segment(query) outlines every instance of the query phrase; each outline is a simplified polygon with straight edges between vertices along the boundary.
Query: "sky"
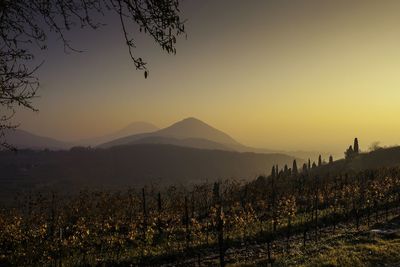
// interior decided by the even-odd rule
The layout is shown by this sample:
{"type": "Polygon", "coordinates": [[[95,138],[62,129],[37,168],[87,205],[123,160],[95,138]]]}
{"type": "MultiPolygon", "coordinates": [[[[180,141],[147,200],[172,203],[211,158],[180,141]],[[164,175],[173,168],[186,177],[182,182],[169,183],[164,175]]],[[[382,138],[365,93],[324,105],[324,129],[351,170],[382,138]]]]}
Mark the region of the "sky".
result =
{"type": "Polygon", "coordinates": [[[317,150],[338,153],[350,145],[354,137],[358,137],[361,149],[367,149],[372,142],[379,141],[385,145],[400,144],[400,15],[400,1],[312,0],[299,1],[187,0],[182,2],[182,18],[187,19],[186,26],[187,38],[178,38],[177,55],[168,55],[148,37],[134,30],[137,47],[135,53],[147,61],[150,74],[145,80],[142,72],[136,71],[129,57],[117,18],[108,17],[102,20],[108,25],[96,31],[78,30],[67,34],[72,46],[86,52],[80,53],[65,53],[61,42],[53,36],[49,37],[49,49],[38,54],[37,60],[45,62],[38,72],[41,83],[40,96],[33,102],[40,112],[20,110],[15,119],[25,129],[34,133],[69,141],[102,135],[118,130],[135,121],[148,121],[162,128],[186,117],[195,117],[229,134],[239,142],[251,146],[284,150],[317,150]]]}

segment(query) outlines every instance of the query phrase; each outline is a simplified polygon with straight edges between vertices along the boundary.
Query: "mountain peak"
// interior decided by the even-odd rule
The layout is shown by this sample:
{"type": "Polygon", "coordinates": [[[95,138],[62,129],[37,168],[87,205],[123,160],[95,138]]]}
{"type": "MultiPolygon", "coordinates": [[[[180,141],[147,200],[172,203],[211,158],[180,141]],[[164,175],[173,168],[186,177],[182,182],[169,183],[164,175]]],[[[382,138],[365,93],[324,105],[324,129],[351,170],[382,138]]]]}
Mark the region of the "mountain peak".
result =
{"type": "Polygon", "coordinates": [[[190,121],[195,122],[200,122],[205,123],[199,119],[198,119],[194,117],[188,117],[180,121],[183,122],[192,122],[190,121]]]}
{"type": "Polygon", "coordinates": [[[218,143],[218,148],[223,147],[240,146],[240,144],[227,134],[194,117],[188,117],[160,130],[136,135],[127,136],[101,145],[101,147],[108,147],[117,145],[128,144],[142,141],[145,142],[149,142],[149,140],[170,140],[174,139],[173,142],[185,142],[196,140],[205,140],[209,143],[218,143]],[[175,141],[180,140],[182,141],[175,141]]]}
{"type": "Polygon", "coordinates": [[[170,126],[177,125],[187,124],[192,125],[201,125],[210,127],[212,126],[210,126],[204,122],[199,119],[198,119],[194,117],[188,117],[184,119],[175,123],[172,125],[170,126]]]}
{"type": "Polygon", "coordinates": [[[180,139],[187,138],[200,138],[205,139],[223,144],[238,144],[235,140],[225,133],[194,117],[189,117],[175,123],[170,126],[159,131],[157,133],[162,136],[169,136],[180,139]]]}

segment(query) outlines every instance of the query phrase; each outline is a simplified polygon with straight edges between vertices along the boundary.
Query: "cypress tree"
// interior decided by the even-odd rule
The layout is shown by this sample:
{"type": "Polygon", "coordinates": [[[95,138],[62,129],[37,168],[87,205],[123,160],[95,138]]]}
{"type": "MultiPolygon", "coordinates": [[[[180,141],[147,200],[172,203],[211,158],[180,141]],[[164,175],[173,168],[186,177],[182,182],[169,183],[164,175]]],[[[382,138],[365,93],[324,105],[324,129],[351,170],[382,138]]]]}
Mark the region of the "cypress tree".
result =
{"type": "Polygon", "coordinates": [[[359,148],[358,139],[356,138],[355,137],[354,142],[353,149],[355,154],[358,154],[359,152],[359,148]]]}
{"type": "Polygon", "coordinates": [[[309,157],[308,162],[308,168],[310,171],[311,167],[311,162],[309,157]]]}
{"type": "Polygon", "coordinates": [[[275,177],[276,173],[275,170],[275,166],[273,166],[271,172],[271,177],[275,177]]]}
{"type": "Polygon", "coordinates": [[[292,172],[294,175],[298,174],[297,164],[296,160],[293,160],[292,172]]]}
{"type": "Polygon", "coordinates": [[[316,163],[314,162],[313,161],[312,166],[313,169],[317,167],[316,163]]]}
{"type": "Polygon", "coordinates": [[[351,145],[350,145],[348,149],[346,150],[345,154],[345,158],[347,159],[351,158],[354,154],[354,151],[351,145]]]}
{"type": "Polygon", "coordinates": [[[331,154],[329,158],[329,163],[333,163],[333,158],[331,154]]]}
{"type": "Polygon", "coordinates": [[[308,168],[306,163],[304,163],[302,168],[303,172],[303,173],[307,172],[308,168]]]}
{"type": "Polygon", "coordinates": [[[321,166],[322,164],[322,159],[321,155],[319,155],[318,162],[318,166],[321,166]]]}

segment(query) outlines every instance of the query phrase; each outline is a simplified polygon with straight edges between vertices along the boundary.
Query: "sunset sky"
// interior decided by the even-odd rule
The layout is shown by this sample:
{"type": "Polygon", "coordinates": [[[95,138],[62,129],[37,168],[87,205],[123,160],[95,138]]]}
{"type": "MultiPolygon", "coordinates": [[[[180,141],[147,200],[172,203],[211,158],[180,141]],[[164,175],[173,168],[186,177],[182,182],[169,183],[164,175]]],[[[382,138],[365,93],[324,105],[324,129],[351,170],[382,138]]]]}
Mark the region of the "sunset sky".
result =
{"type": "Polygon", "coordinates": [[[196,117],[229,134],[243,144],[273,149],[330,151],[336,153],[349,145],[354,137],[359,137],[361,149],[367,149],[371,142],[380,141],[386,145],[400,144],[400,1],[320,1],[289,1],[187,0],[182,3],[182,17],[188,19],[186,24],[187,38],[178,38],[177,55],[167,55],[145,34],[136,35],[137,45],[135,52],[148,62],[150,76],[145,80],[142,72],[136,71],[129,57],[117,19],[103,19],[108,25],[97,31],[79,30],[69,34],[72,46],[87,52],[65,54],[61,42],[50,36],[49,50],[36,56],[38,61],[46,61],[37,74],[41,81],[40,97],[33,102],[40,112],[19,111],[15,119],[25,129],[34,133],[70,141],[105,134],[119,129],[135,121],[148,121],[162,128],[186,117],[196,117]]]}

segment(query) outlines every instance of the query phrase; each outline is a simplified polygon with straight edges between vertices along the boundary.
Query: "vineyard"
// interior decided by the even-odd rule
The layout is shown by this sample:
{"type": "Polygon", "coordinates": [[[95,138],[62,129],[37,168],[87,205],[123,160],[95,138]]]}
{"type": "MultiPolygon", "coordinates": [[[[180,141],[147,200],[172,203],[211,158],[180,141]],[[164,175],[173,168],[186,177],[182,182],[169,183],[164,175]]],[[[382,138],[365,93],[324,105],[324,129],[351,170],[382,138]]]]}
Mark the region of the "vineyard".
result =
{"type": "Polygon", "coordinates": [[[206,256],[211,251],[217,255],[217,263],[222,266],[235,262],[234,257],[226,255],[228,250],[250,244],[266,244],[265,259],[272,266],[278,255],[290,254],[295,242],[305,246],[312,241],[317,243],[323,233],[334,233],[344,225],[358,230],[361,226],[383,221],[400,214],[400,168],[386,168],[356,172],[319,175],[311,170],[295,173],[281,173],[259,178],[252,182],[222,181],[218,183],[197,185],[192,187],[174,186],[166,188],[148,187],[123,191],[83,191],[76,195],[68,196],[54,192],[32,193],[20,195],[15,199],[13,207],[2,207],[0,214],[0,265],[35,266],[99,266],[118,265],[122,266],[165,265],[207,265],[206,256]]]}

